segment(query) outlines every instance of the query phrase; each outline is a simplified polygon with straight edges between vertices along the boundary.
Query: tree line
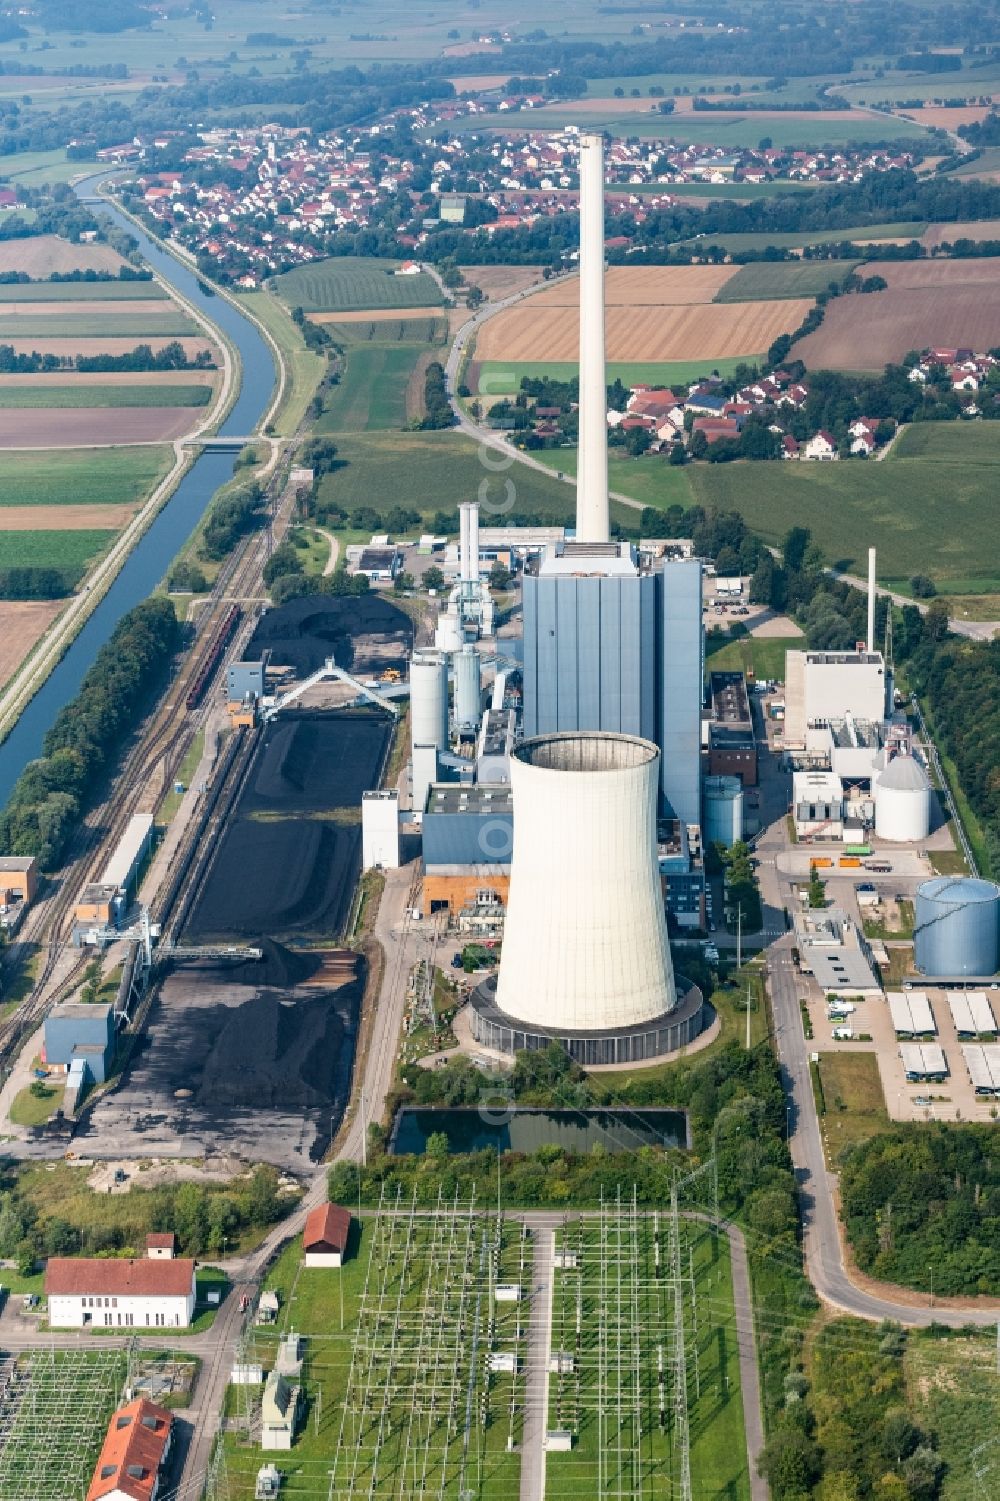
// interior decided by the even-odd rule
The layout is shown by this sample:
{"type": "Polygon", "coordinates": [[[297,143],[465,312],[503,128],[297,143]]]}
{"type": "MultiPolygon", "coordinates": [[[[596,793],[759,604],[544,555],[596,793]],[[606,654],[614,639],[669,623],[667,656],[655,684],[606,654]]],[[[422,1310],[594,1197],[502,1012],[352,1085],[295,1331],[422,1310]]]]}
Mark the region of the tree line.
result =
{"type": "Polygon", "coordinates": [[[180,643],[180,628],[170,601],[154,597],[141,603],[123,617],[83,678],[78,694],[62,709],[44,739],[42,757],[29,763],[15,784],[8,803],[0,814],[0,846],[7,854],[36,856],[44,869],[57,866],[105,771],[142,711],[152,703],[165,678],[172,657],[180,643]]]}

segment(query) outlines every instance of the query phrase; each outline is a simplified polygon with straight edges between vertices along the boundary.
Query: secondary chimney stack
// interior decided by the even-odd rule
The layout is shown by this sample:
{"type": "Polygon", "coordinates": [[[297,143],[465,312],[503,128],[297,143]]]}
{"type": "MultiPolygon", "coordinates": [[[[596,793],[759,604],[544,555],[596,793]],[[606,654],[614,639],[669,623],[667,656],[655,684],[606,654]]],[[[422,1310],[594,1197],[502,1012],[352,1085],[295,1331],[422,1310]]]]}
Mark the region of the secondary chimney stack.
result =
{"type": "Polygon", "coordinates": [[[580,135],[580,311],[579,432],[576,527],[578,541],[609,542],[609,515],[607,455],[607,403],[605,361],[604,232],[604,172],[603,137],[598,134],[580,135]]]}
{"type": "Polygon", "coordinates": [[[459,578],[462,583],[469,583],[472,577],[470,544],[471,532],[471,518],[474,507],[472,502],[460,503],[459,509],[460,519],[459,578]]]}
{"type": "Polygon", "coordinates": [[[870,547],[868,553],[868,589],[867,612],[867,653],[873,653],[875,648],[875,610],[876,588],[876,551],[875,547],[870,547]]]}

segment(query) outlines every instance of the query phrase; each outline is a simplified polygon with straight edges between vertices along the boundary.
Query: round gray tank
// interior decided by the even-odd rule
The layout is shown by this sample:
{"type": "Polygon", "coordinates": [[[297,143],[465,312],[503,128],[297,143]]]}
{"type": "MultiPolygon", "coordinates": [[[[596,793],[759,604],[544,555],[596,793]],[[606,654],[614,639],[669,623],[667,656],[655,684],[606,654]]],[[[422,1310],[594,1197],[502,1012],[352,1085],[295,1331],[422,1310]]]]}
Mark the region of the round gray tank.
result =
{"type": "Polygon", "coordinates": [[[706,845],[717,844],[730,847],[743,837],[743,789],[740,777],[721,775],[717,776],[706,776],[703,781],[703,837],[706,845]]]}
{"type": "Polygon", "coordinates": [[[1000,888],[988,881],[969,877],[938,876],[917,888],[915,910],[915,964],[918,971],[929,976],[993,976],[1000,965],[1000,888]]]}

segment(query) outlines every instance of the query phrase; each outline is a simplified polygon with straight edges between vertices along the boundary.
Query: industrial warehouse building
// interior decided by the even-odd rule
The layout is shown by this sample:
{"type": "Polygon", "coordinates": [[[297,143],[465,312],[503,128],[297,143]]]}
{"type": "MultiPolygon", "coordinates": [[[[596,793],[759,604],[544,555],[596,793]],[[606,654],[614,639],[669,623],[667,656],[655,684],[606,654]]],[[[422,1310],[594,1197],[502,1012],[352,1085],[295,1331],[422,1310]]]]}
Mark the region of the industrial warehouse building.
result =
{"type": "Polygon", "coordinates": [[[118,925],[124,916],[153,833],[153,815],[144,813],[133,815],[119,843],[97,882],[86,885],[78,898],[75,910],[74,941],[78,943],[101,941],[98,935],[101,930],[118,925]]]}
{"type": "Polygon", "coordinates": [[[424,874],[423,909],[425,917],[446,909],[455,918],[467,913],[470,918],[480,909],[506,907],[509,889],[511,852],[513,847],[513,805],[510,785],[482,784],[435,784],[429,788],[422,821],[424,874]]]}
{"type": "Polygon", "coordinates": [[[740,672],[715,672],[710,675],[709,697],[711,718],[708,745],[708,772],[713,777],[729,776],[738,777],[744,787],[756,786],[758,779],[757,746],[745,676],[740,672]]]}
{"type": "Polygon", "coordinates": [[[144,1398],[138,1398],[121,1407],[112,1417],[85,1501],[156,1501],[162,1472],[170,1453],[173,1434],[173,1418],[171,1413],[144,1398]]]}
{"type": "Polygon", "coordinates": [[[46,1265],[45,1284],[50,1325],[54,1328],[121,1328],[130,1329],[187,1328],[192,1321],[196,1299],[194,1259],[159,1260],[147,1258],[81,1258],[51,1257],[46,1265]]]}
{"type": "Polygon", "coordinates": [[[112,1006],[78,1002],[64,1002],[53,1007],[46,1018],[44,1026],[44,1062],[50,1068],[71,1072],[74,1064],[82,1065],[88,1078],[84,1082],[105,1083],[114,1052],[114,1019],[112,1006]]]}
{"type": "Polygon", "coordinates": [[[784,743],[790,747],[806,746],[808,728],[850,715],[857,720],[880,723],[885,719],[887,704],[887,686],[885,666],[882,654],[869,649],[850,652],[817,652],[789,651],[786,656],[784,743]]]}

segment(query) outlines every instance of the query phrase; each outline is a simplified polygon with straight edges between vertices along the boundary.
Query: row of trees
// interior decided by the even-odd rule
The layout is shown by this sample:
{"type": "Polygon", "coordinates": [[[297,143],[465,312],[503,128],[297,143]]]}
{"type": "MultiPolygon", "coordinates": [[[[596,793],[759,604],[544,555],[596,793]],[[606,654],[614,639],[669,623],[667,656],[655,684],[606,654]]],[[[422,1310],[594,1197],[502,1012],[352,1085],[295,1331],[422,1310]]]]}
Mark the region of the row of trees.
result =
{"type": "Polygon", "coordinates": [[[451,427],[454,423],[454,416],[447,393],[444,368],[439,361],[432,361],[427,368],[424,381],[424,415],[419,425],[422,430],[435,430],[451,427]]]}
{"type": "Polygon", "coordinates": [[[80,575],[81,569],[30,565],[0,569],[0,600],[52,600],[62,598],[72,590],[80,575]]]}
{"type": "Polygon", "coordinates": [[[161,686],[180,638],[180,629],[171,603],[161,597],[142,602],[124,616],[82,680],[79,693],[62,709],[44,739],[42,757],[28,764],[15,785],[8,803],[0,814],[0,848],[14,855],[35,855],[46,869],[56,866],[94,791],[120,745],[161,686]]]}
{"type": "Polygon", "coordinates": [[[254,481],[246,486],[222,494],[212,505],[202,533],[201,549],[205,557],[212,561],[219,561],[227,555],[239,539],[262,525],[264,520],[263,508],[265,497],[259,484],[254,481]]]}

